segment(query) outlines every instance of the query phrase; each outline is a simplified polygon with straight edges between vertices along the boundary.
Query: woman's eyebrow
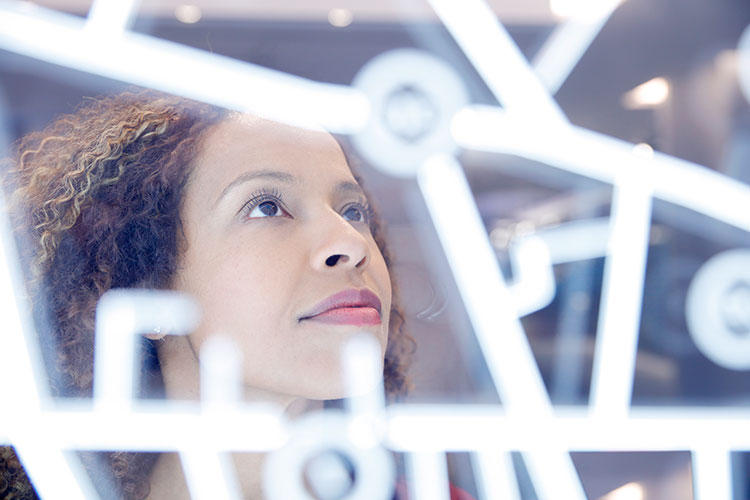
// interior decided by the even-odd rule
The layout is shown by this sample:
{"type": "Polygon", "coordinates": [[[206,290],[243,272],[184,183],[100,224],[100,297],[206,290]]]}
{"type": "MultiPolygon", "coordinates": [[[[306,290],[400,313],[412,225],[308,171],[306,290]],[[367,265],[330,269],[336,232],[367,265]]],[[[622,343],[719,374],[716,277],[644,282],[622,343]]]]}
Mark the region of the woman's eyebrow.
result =
{"type": "Polygon", "coordinates": [[[216,206],[223,197],[231,190],[240,185],[249,181],[261,178],[274,180],[289,184],[297,183],[297,178],[288,173],[279,171],[269,170],[259,170],[261,171],[246,172],[237,177],[224,188],[213,204],[212,207],[216,206]]]}
{"type": "Polygon", "coordinates": [[[360,185],[355,182],[345,181],[338,184],[335,190],[338,193],[352,193],[358,195],[365,196],[364,192],[360,185]]]}

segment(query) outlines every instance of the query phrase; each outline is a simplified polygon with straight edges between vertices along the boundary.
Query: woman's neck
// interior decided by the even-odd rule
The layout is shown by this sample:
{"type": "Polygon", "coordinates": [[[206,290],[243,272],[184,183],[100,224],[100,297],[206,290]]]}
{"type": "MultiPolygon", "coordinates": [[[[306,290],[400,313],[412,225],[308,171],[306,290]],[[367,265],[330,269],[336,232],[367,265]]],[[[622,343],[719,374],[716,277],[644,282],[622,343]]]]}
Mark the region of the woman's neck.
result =
{"type": "MultiPolygon", "coordinates": [[[[167,399],[184,400],[199,400],[200,386],[199,363],[186,338],[176,336],[159,343],[158,352],[167,399]]],[[[150,484],[151,492],[148,498],[154,500],[189,500],[190,496],[180,457],[177,453],[163,453],[159,458],[151,474],[150,484]]],[[[232,464],[244,499],[262,499],[262,470],[266,453],[232,453],[232,464]]],[[[243,402],[271,403],[279,406],[279,415],[293,420],[314,409],[322,409],[324,403],[247,387],[243,387],[243,402]]]]}
{"type": "MultiPolygon", "coordinates": [[[[150,480],[150,493],[147,500],[190,500],[191,496],[180,457],[178,453],[163,453],[159,458],[152,472],[150,480]]],[[[263,498],[262,489],[262,471],[265,454],[255,453],[235,453],[231,456],[236,478],[244,500],[259,500],[263,498]]]]}

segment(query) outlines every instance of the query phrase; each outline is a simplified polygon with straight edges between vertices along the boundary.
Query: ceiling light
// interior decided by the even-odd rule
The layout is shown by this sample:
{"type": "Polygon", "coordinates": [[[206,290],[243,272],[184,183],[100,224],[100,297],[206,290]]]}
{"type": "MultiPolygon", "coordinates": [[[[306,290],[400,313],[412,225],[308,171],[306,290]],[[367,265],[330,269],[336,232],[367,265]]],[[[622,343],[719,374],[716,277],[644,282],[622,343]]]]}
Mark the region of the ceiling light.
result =
{"type": "Polygon", "coordinates": [[[645,496],[644,488],[641,484],[634,482],[630,482],[612,491],[600,498],[600,500],[644,500],[645,496]]]}
{"type": "Polygon", "coordinates": [[[328,13],[328,20],[330,24],[336,27],[345,27],[350,25],[352,21],[353,17],[352,11],[348,9],[344,8],[331,8],[328,13]]]}
{"type": "Polygon", "coordinates": [[[195,5],[184,4],[176,7],[174,12],[175,16],[180,22],[188,24],[192,24],[196,23],[201,19],[202,15],[201,9],[195,5]]]}
{"type": "Polygon", "coordinates": [[[657,77],[639,85],[623,95],[622,104],[628,109],[639,109],[652,108],[660,105],[666,102],[670,93],[670,84],[664,77],[657,77]]]}

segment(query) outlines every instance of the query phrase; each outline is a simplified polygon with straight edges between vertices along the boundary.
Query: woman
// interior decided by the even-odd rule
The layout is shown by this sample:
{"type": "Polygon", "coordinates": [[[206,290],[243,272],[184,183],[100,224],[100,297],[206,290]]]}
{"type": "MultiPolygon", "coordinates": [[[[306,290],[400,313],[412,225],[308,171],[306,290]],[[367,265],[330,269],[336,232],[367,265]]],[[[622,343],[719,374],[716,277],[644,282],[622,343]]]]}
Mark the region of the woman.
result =
{"type": "MultiPolygon", "coordinates": [[[[144,394],[149,395],[161,377],[166,398],[198,398],[198,353],[203,342],[218,331],[233,338],[243,354],[243,384],[246,400],[273,402],[287,407],[301,399],[329,399],[343,396],[338,358],[341,345],[355,332],[366,330],[379,341],[383,353],[385,390],[393,397],[406,392],[405,357],[411,340],[401,332],[402,320],[392,296],[392,288],[378,223],[337,142],[327,133],[299,129],[255,117],[230,113],[187,100],[142,91],[89,100],[73,114],[61,117],[42,132],[31,134],[19,141],[17,159],[8,166],[6,180],[23,254],[31,270],[29,284],[37,325],[43,341],[55,393],[66,396],[90,396],[92,387],[94,316],[97,299],[110,288],[135,287],[179,290],[193,295],[201,305],[203,320],[190,336],[170,336],[165,332],[149,335],[158,345],[158,358],[153,364],[144,359],[144,394]]],[[[163,455],[153,467],[153,456],[141,454],[112,453],[107,468],[124,498],[167,497],[179,498],[184,493],[169,486],[182,474],[174,457],[163,455]]],[[[259,495],[259,461],[245,458],[236,462],[245,496],[259,495]]],[[[15,457],[5,448],[2,459],[11,466],[15,457]]],[[[9,465],[3,473],[18,481],[9,465]]]]}

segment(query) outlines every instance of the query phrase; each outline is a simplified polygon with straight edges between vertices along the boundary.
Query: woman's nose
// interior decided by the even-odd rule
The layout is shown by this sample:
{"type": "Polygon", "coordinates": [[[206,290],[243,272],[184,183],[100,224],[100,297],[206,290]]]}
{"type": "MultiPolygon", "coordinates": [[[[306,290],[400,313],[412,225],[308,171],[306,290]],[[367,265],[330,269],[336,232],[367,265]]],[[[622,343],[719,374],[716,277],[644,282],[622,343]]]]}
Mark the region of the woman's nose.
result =
{"type": "Polygon", "coordinates": [[[336,213],[334,217],[326,217],[326,222],[319,225],[318,239],[319,243],[312,256],[314,268],[323,271],[335,269],[355,269],[361,272],[365,270],[369,264],[370,256],[370,244],[364,235],[348,221],[336,213]]]}

